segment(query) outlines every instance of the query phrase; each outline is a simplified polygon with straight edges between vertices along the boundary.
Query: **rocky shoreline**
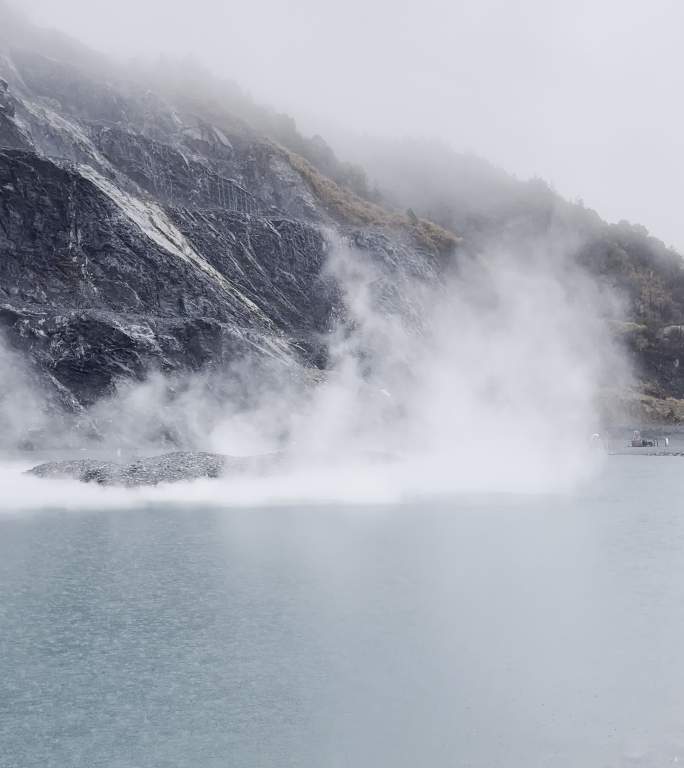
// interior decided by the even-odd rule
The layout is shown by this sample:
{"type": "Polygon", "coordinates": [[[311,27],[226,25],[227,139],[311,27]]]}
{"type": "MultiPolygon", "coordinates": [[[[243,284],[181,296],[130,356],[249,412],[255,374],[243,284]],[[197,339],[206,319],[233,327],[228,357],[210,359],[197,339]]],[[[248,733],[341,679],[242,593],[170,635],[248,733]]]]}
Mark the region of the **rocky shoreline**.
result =
{"type": "Polygon", "coordinates": [[[228,474],[237,475],[248,473],[259,474],[274,469],[282,460],[282,454],[276,453],[250,457],[238,457],[198,451],[179,451],[151,457],[141,458],[126,464],[93,459],[83,459],[49,462],[38,465],[29,470],[25,474],[45,479],[69,479],[106,486],[138,487],[202,479],[219,478],[228,474]]]}

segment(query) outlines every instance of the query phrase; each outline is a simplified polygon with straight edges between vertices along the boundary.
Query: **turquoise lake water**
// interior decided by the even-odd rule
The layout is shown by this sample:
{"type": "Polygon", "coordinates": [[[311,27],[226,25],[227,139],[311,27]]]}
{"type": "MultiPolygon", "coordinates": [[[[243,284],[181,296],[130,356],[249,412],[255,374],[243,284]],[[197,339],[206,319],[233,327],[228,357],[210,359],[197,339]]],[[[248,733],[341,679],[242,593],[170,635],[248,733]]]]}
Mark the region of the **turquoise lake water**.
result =
{"type": "Polygon", "coordinates": [[[0,516],[0,764],[1,768],[291,766],[471,766],[475,768],[662,766],[684,762],[684,457],[611,457],[601,478],[571,496],[468,496],[421,505],[229,509],[172,505],[100,510],[25,512],[0,516]]]}

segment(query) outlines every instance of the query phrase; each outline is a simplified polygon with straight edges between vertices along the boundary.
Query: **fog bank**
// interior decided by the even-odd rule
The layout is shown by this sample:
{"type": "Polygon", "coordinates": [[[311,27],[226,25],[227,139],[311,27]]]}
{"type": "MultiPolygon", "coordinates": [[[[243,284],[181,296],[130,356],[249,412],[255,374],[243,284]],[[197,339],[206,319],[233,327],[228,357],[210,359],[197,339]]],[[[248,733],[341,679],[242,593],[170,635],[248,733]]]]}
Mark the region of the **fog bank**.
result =
{"type": "Polygon", "coordinates": [[[29,398],[28,375],[17,360],[4,367],[2,417],[5,439],[12,429],[18,442],[42,418],[56,446],[85,444],[87,450],[140,456],[184,447],[245,456],[283,450],[286,460],[272,475],[130,491],[77,486],[74,482],[26,479],[17,470],[39,462],[26,456],[4,472],[5,508],[140,503],[154,500],[229,504],[292,503],[306,501],[380,502],[465,492],[552,492],[570,490],[596,472],[602,458],[589,439],[600,423],[599,393],[618,378],[626,384],[629,369],[609,332],[607,319],[620,317],[617,298],[600,290],[551,243],[530,244],[524,259],[505,251],[461,260],[440,283],[374,263],[342,241],[334,241],[327,271],[340,287],[343,310],[327,342],[331,369],[324,374],[283,376],[281,371],[244,359],[228,370],[171,379],[153,373],[144,383],[123,382],[116,393],[77,418],[77,427],[60,425],[35,393],[29,408],[18,408],[12,394],[19,376],[24,398],[29,398]],[[18,413],[33,414],[25,425],[16,419],[18,413]]]}
{"type": "Polygon", "coordinates": [[[258,99],[294,115],[304,129],[334,141],[336,130],[385,136],[437,136],[459,151],[473,151],[523,178],[542,176],[570,199],[580,198],[610,221],[625,219],[646,225],[655,235],[684,251],[684,228],[678,188],[684,169],[680,135],[684,109],[679,98],[684,78],[684,50],[680,41],[684,20],[684,6],[674,0],[659,0],[646,4],[632,0],[601,0],[594,2],[527,0],[513,4],[494,0],[459,0],[453,3],[321,2],[280,3],[273,0],[239,3],[222,0],[118,2],[91,0],[15,0],[38,19],[120,57],[193,56],[215,72],[236,80],[258,99]]]}

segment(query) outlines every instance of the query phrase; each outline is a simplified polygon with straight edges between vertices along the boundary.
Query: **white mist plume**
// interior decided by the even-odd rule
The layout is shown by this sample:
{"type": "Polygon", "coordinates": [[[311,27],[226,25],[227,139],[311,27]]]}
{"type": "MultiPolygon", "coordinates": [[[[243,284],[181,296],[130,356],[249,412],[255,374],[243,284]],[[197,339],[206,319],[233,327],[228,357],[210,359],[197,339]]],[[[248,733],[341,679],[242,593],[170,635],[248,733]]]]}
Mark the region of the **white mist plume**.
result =
{"type": "MultiPolygon", "coordinates": [[[[555,491],[569,489],[592,474],[599,457],[587,440],[601,420],[596,396],[607,383],[628,378],[627,367],[610,334],[606,320],[619,312],[619,304],[569,261],[557,256],[556,249],[540,248],[524,259],[507,252],[466,259],[439,283],[410,274],[410,270],[373,261],[345,243],[334,244],[327,270],[341,289],[343,312],[328,342],[331,369],[319,383],[245,360],[221,374],[198,375],[170,382],[158,374],[142,384],[122,383],[116,396],[97,404],[89,413],[109,448],[120,446],[148,454],[177,445],[238,455],[284,450],[288,460],[277,476],[235,479],[162,489],[105,492],[111,500],[179,500],[226,503],[295,502],[304,500],[393,501],[408,497],[469,491],[555,491]]],[[[70,490],[69,503],[74,485],[65,481],[39,481],[70,490]]],[[[68,494],[52,490],[62,502],[68,494]]]]}
{"type": "Polygon", "coordinates": [[[31,375],[20,355],[11,349],[0,336],[0,445],[15,445],[27,440],[32,432],[44,428],[49,419],[44,408],[44,400],[32,385],[31,375]]]}
{"type": "Polygon", "coordinates": [[[491,254],[481,260],[464,260],[459,270],[437,286],[387,273],[371,265],[350,249],[338,246],[329,267],[344,290],[347,315],[331,344],[333,371],[328,383],[317,391],[295,430],[301,444],[342,457],[365,449],[395,453],[407,461],[405,487],[414,490],[504,489],[508,488],[545,489],[571,485],[591,471],[595,456],[588,449],[587,437],[599,423],[597,394],[610,381],[627,381],[627,369],[605,321],[619,310],[618,303],[569,263],[545,251],[522,262],[511,254],[491,254]],[[405,281],[400,290],[401,302],[393,306],[386,300],[394,279],[405,281]]]}

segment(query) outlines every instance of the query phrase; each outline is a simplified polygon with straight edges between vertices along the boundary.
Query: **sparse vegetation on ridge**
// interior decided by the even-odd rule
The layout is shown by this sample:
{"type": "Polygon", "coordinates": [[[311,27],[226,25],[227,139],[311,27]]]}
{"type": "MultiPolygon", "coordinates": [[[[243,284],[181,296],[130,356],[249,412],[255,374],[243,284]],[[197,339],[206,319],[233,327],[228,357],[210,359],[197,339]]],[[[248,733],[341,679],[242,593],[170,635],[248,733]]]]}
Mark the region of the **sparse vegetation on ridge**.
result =
{"type": "Polygon", "coordinates": [[[288,162],[308,183],[314,193],[333,217],[338,218],[347,223],[362,226],[398,227],[409,233],[418,243],[440,252],[446,252],[458,244],[460,238],[448,230],[430,221],[406,214],[392,212],[375,203],[363,199],[318,172],[307,160],[293,152],[287,151],[288,162]]]}

